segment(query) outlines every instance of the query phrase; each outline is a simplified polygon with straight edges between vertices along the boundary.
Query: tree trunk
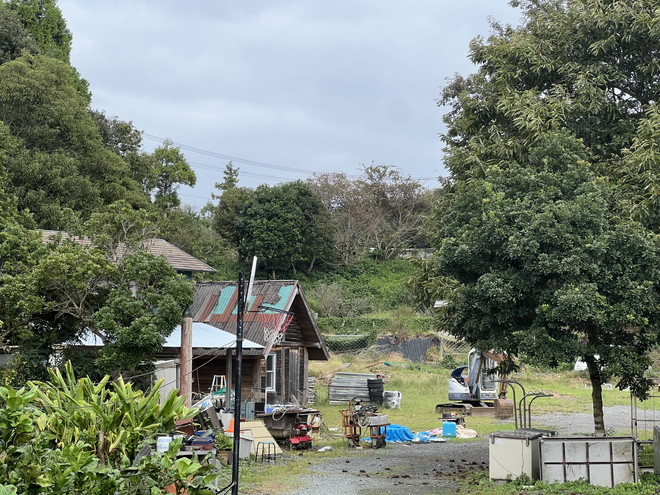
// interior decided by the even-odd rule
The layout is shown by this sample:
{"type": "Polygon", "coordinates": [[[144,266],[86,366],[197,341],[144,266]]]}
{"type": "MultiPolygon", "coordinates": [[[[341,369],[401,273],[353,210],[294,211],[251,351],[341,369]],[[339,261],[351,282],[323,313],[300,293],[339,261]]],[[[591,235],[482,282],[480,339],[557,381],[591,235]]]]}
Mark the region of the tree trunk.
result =
{"type": "Polygon", "coordinates": [[[592,387],[592,397],[593,413],[595,432],[596,436],[605,436],[604,414],[603,410],[602,389],[602,379],[599,367],[594,356],[585,356],[585,361],[587,366],[592,387]]]}
{"type": "Polygon", "coordinates": [[[316,257],[316,255],[313,255],[309,263],[307,271],[307,275],[309,275],[312,271],[315,263],[316,257]]]}

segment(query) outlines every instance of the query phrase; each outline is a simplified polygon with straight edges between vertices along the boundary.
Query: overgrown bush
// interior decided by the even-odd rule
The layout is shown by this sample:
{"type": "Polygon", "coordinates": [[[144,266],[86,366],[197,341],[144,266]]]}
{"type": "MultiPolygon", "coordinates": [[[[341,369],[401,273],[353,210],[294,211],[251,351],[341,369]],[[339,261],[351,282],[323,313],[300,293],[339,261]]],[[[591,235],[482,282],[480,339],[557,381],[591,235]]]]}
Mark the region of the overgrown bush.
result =
{"type": "Polygon", "coordinates": [[[108,376],[96,385],[88,378],[76,379],[68,362],[64,372],[50,370],[51,381],[29,383],[29,386],[17,390],[9,387],[0,387],[0,479],[4,493],[51,495],[82,493],[87,495],[160,493],[165,486],[173,485],[180,494],[185,490],[189,495],[212,494],[205,488],[216,476],[209,466],[204,466],[197,460],[175,458],[180,441],[166,453],[146,455],[137,461],[136,455],[143,445],[153,443],[156,433],[169,433],[177,419],[192,417],[194,410],[186,408],[174,390],[159,406],[159,384],[147,395],[121,380],[110,382],[108,376]]]}

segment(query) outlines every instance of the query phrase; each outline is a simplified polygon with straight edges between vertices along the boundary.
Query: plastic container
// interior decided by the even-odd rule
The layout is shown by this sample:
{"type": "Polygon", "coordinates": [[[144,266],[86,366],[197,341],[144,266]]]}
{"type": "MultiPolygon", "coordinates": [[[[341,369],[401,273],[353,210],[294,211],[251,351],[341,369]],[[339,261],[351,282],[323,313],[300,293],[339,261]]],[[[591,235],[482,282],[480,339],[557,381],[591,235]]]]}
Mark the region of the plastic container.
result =
{"type": "Polygon", "coordinates": [[[161,436],[157,438],[156,448],[157,452],[166,452],[168,449],[173,439],[171,436],[161,436]]]}
{"type": "Polygon", "coordinates": [[[383,391],[383,403],[384,407],[389,408],[400,408],[400,406],[402,395],[400,391],[383,391]]]}
{"type": "Polygon", "coordinates": [[[457,426],[455,422],[443,422],[442,429],[442,433],[443,437],[456,437],[457,433],[457,426]]]}

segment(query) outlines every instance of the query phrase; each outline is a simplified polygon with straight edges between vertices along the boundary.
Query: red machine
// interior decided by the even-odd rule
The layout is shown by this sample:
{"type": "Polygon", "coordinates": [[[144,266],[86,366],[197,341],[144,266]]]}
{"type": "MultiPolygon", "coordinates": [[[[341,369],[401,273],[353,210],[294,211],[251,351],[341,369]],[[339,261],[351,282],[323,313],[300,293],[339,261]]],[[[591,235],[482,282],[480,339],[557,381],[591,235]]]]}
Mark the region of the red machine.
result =
{"type": "Polygon", "coordinates": [[[293,448],[300,450],[305,450],[311,448],[312,444],[312,439],[309,433],[311,430],[311,426],[307,423],[299,423],[293,425],[293,435],[288,440],[293,448]]]}

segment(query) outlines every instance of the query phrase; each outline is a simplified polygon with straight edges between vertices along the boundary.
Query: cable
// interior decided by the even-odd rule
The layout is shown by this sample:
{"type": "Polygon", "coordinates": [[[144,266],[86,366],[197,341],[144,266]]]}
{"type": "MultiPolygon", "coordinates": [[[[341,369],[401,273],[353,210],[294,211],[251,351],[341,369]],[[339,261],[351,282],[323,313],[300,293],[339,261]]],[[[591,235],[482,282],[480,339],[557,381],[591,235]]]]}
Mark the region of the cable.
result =
{"type": "MultiPolygon", "coordinates": [[[[307,175],[312,175],[320,173],[316,170],[299,168],[279,165],[243,158],[207,150],[169,140],[171,143],[181,149],[211,157],[255,166],[272,170],[276,170],[292,172],[307,175]]],[[[145,132],[141,133],[145,138],[162,143],[168,140],[164,138],[145,132]]],[[[421,181],[436,181],[438,176],[432,177],[415,177],[414,180],[421,181]]],[[[201,165],[201,167],[210,170],[220,170],[219,167],[215,167],[211,165],[201,165]]],[[[359,175],[351,174],[347,174],[347,178],[359,178],[359,175]]],[[[267,179],[278,180],[273,176],[266,176],[267,179]]],[[[245,175],[249,176],[248,172],[241,172],[245,175]]]]}
{"type": "MultiPolygon", "coordinates": [[[[177,146],[181,149],[216,158],[237,162],[264,168],[285,171],[307,174],[313,174],[317,172],[310,169],[302,169],[293,167],[277,165],[243,158],[224,154],[195,147],[181,143],[171,141],[173,145],[177,146]]],[[[143,135],[145,138],[160,142],[165,142],[167,139],[144,132],[143,135]]]]}

